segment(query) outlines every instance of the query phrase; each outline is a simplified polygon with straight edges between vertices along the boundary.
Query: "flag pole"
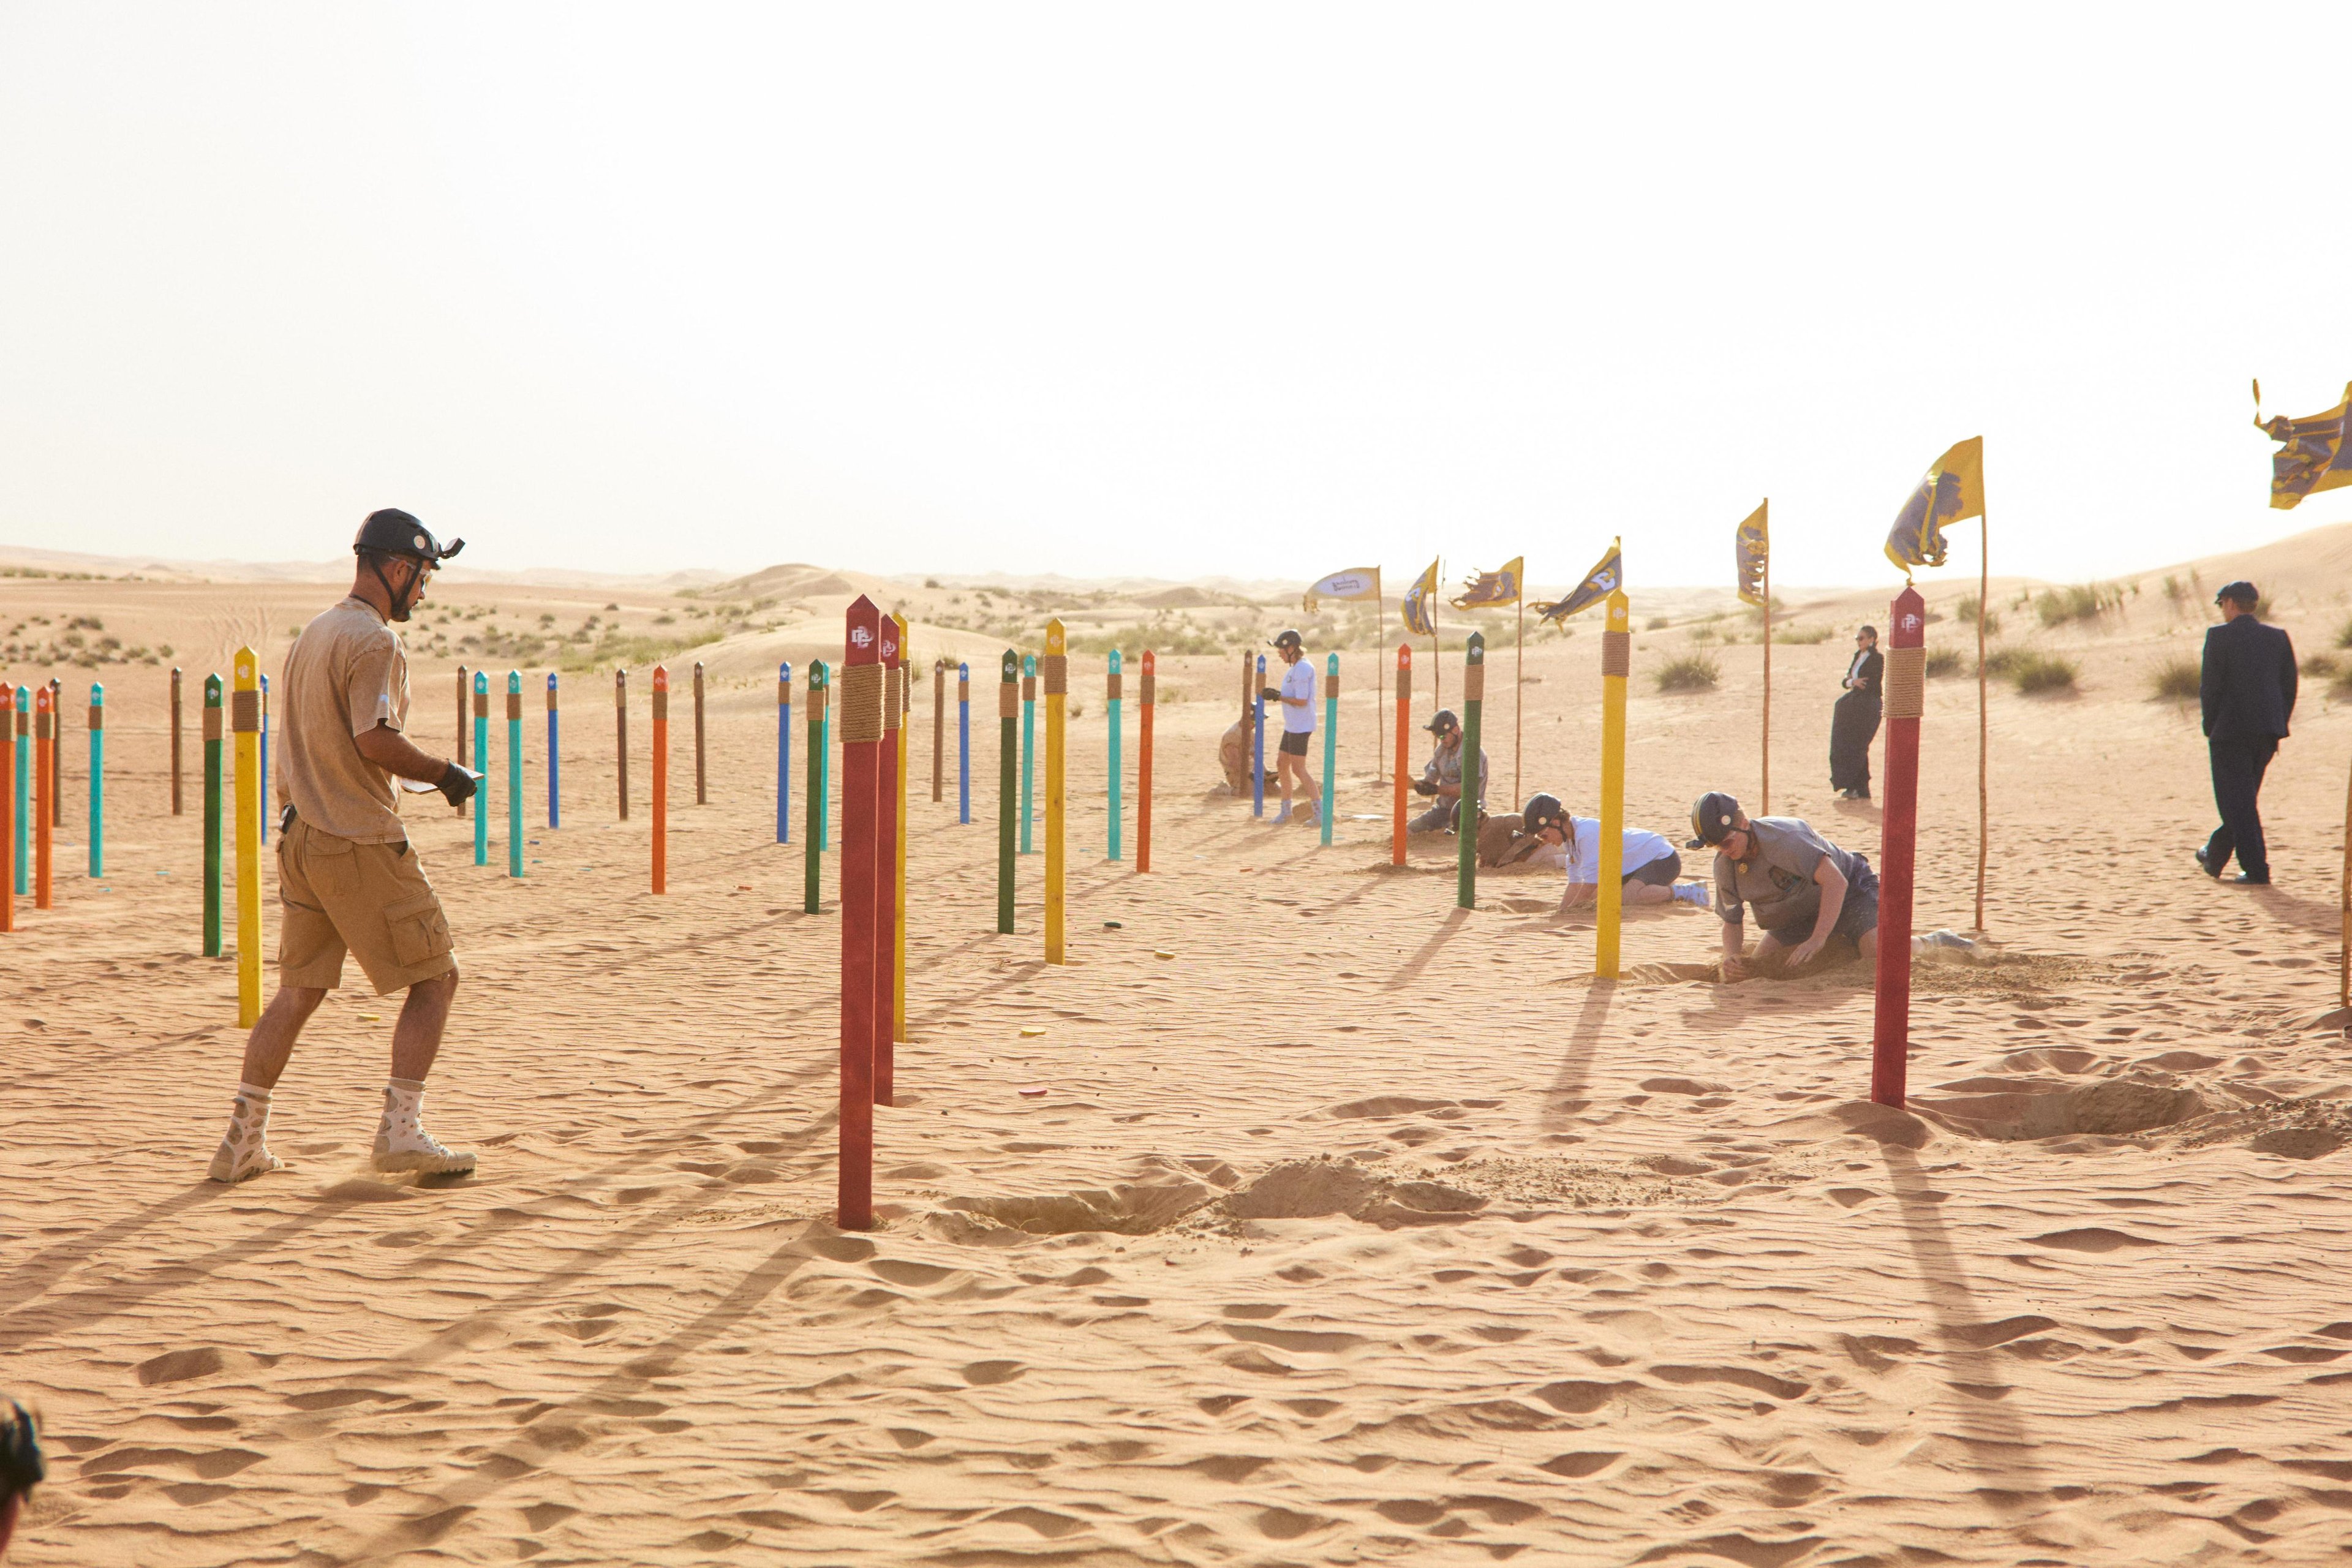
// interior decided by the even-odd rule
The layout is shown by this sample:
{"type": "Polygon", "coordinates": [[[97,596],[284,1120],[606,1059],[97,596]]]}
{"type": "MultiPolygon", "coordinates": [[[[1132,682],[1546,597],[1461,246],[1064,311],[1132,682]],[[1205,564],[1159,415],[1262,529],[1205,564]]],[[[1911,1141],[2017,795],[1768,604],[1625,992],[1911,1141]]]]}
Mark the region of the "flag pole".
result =
{"type": "Polygon", "coordinates": [[[1979,825],[1976,875],[1975,929],[1979,935],[1986,930],[1984,907],[1989,817],[1986,633],[1989,590],[1989,517],[1979,515],[1980,544],[1980,580],[1977,629],[1979,724],[1979,825]]]}
{"type": "Polygon", "coordinates": [[[1761,572],[1763,625],[1760,795],[1759,816],[1770,816],[1769,776],[1769,750],[1771,689],[1771,647],[1772,644],[1770,618],[1771,602],[1768,542],[1767,551],[1761,572]]]}
{"type": "Polygon", "coordinates": [[[1377,656],[1381,649],[1381,634],[1385,628],[1385,612],[1381,571],[1377,565],[1374,570],[1375,582],[1376,633],[1373,646],[1376,674],[1376,716],[1373,732],[1376,758],[1376,784],[1385,780],[1383,721],[1385,718],[1384,686],[1386,667],[1377,656]]]}
{"type": "Polygon", "coordinates": [[[1432,581],[1433,585],[1428,604],[1433,646],[1432,657],[1433,710],[1442,706],[1442,671],[1437,603],[1442,595],[1443,573],[1441,556],[1432,581]]]}
{"type": "Polygon", "coordinates": [[[1514,742],[1514,790],[1512,802],[1515,805],[1525,801],[1520,771],[1521,745],[1523,728],[1521,715],[1524,700],[1524,570],[1522,565],[1519,583],[1514,585],[1520,590],[1517,603],[1517,623],[1515,659],[1514,742]]]}

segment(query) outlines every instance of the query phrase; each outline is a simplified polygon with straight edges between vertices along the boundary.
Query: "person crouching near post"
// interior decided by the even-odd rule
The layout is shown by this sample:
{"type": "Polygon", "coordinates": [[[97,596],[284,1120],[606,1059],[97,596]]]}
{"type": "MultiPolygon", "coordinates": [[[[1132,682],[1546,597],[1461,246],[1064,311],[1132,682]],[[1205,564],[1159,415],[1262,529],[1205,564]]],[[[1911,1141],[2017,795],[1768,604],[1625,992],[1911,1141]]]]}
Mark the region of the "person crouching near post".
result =
{"type": "MultiPolygon", "coordinates": [[[[1521,814],[1521,832],[1563,852],[1568,883],[1559,907],[1560,912],[1597,903],[1600,868],[1600,821],[1596,818],[1575,818],[1552,794],[1538,794],[1527,802],[1521,814]]],[[[1707,893],[1704,884],[1682,881],[1683,859],[1667,837],[1645,829],[1628,827],[1622,831],[1621,898],[1624,905],[1651,905],[1679,901],[1707,908],[1707,893]]]]}

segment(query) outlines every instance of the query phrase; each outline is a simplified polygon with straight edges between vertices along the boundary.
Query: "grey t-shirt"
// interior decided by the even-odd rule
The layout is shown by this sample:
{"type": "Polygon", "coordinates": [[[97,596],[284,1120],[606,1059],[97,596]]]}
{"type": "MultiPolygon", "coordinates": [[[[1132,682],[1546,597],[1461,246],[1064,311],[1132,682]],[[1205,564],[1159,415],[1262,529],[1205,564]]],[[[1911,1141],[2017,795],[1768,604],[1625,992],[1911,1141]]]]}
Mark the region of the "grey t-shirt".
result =
{"type": "Polygon", "coordinates": [[[1749,826],[1756,843],[1749,860],[1735,863],[1718,850],[1714,871],[1717,907],[1724,922],[1737,926],[1743,922],[1743,903],[1754,905],[1759,924],[1769,932],[1811,927],[1819,913],[1821,889],[1813,876],[1826,856],[1853,888],[1869,873],[1864,858],[1830,843],[1801,818],[1754,818],[1749,826]]]}
{"type": "MultiPolygon", "coordinates": [[[[1424,780],[1433,786],[1463,784],[1465,746],[1457,745],[1449,749],[1441,746],[1435,749],[1424,770],[1424,780]]],[[[1487,761],[1482,746],[1480,752],[1475,794],[1472,796],[1474,805],[1482,808],[1488,780],[1487,761]]]]}

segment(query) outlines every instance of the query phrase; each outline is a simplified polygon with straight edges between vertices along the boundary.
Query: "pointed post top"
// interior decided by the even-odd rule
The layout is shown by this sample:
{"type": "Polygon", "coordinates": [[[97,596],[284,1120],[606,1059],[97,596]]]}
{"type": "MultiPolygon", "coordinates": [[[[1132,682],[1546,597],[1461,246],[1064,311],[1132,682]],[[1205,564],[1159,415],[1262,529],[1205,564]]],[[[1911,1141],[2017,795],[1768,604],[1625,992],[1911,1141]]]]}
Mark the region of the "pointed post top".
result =
{"type": "Polygon", "coordinates": [[[880,615],[877,610],[877,631],[878,641],[877,658],[887,668],[898,668],[903,663],[904,623],[897,615],[880,615]]]}
{"type": "Polygon", "coordinates": [[[1260,653],[1255,656],[1255,666],[1256,672],[1263,677],[1267,668],[1267,661],[1265,653],[1260,653]]]}
{"type": "Polygon", "coordinates": [[[1485,649],[1485,640],[1482,632],[1473,631],[1468,637],[1465,649],[1466,661],[1475,664],[1483,663],[1485,649]]]}
{"type": "Polygon", "coordinates": [[[1887,644],[1890,648],[1924,647],[1925,607],[1923,596],[1908,582],[1892,603],[1887,644]]]}
{"type": "Polygon", "coordinates": [[[1034,677],[1036,672],[1035,668],[1035,661],[1036,656],[1033,654],[1023,655],[1022,661],[1022,672],[1024,677],[1034,677]]]}
{"type": "Polygon", "coordinates": [[[97,682],[92,682],[90,689],[90,703],[94,706],[102,705],[104,690],[103,684],[97,682]]]}
{"type": "Polygon", "coordinates": [[[1120,650],[1115,648],[1109,651],[1108,658],[1108,670],[1112,673],[1120,673],[1122,669],[1122,656],[1120,650]]]}
{"type": "Polygon", "coordinates": [[[1019,674],[1020,660],[1016,651],[1009,648],[1003,654],[1001,663],[1001,678],[1003,682],[1009,684],[1015,681],[1019,674]]]}
{"type": "Polygon", "coordinates": [[[558,689],[558,674],[551,670],[546,677],[546,686],[548,690],[551,692],[558,689]]]}
{"type": "Polygon", "coordinates": [[[811,688],[821,687],[827,685],[828,667],[822,659],[811,660],[806,671],[806,679],[811,688]]]}
{"type": "Polygon", "coordinates": [[[1066,637],[1064,623],[1057,617],[1049,620],[1046,625],[1045,653],[1046,657],[1062,657],[1066,655],[1066,637]]]}
{"type": "Polygon", "coordinates": [[[1412,661],[1412,650],[1408,643],[1401,642],[1396,648],[1396,668],[1401,670],[1410,670],[1412,661]]]}
{"type": "Polygon", "coordinates": [[[1141,669],[1144,674],[1150,675],[1155,673],[1156,659],[1154,650],[1147,649],[1141,653],[1141,669]]]}
{"type": "Polygon", "coordinates": [[[1630,632],[1630,601],[1623,589],[1620,587],[1612,591],[1605,602],[1605,631],[1614,633],[1630,632]]]}
{"type": "Polygon", "coordinates": [[[478,669],[474,672],[473,682],[475,691],[485,694],[488,690],[488,679],[486,670],[478,669]]]}
{"type": "MultiPolygon", "coordinates": [[[[205,685],[205,701],[208,706],[220,706],[224,686],[222,678],[215,672],[207,675],[205,685]]],[[[20,685],[16,691],[16,702],[20,712],[28,709],[28,689],[20,685]]]]}
{"type": "Polygon", "coordinates": [[[861,595],[847,608],[845,618],[845,664],[851,668],[879,663],[883,617],[877,607],[866,596],[861,595]]]}
{"type": "Polygon", "coordinates": [[[1327,656],[1327,675],[1336,677],[1339,673],[1339,655],[1335,652],[1327,656]]]}
{"type": "Polygon", "coordinates": [[[520,695],[521,689],[521,677],[519,670],[510,669],[508,679],[507,689],[509,694],[520,695]]]}
{"type": "Polygon", "coordinates": [[[257,658],[251,647],[240,647],[236,652],[233,662],[233,677],[235,690],[257,690],[257,658]]]}
{"type": "Polygon", "coordinates": [[[668,673],[665,665],[657,663],[654,668],[652,675],[652,687],[655,691],[667,693],[669,682],[668,673]]]}
{"type": "Polygon", "coordinates": [[[47,715],[54,710],[54,697],[50,689],[45,685],[37,689],[35,710],[37,713],[47,715]]]}
{"type": "Polygon", "coordinates": [[[790,679],[792,673],[792,665],[789,659],[780,661],[779,669],[779,679],[790,679]]]}
{"type": "Polygon", "coordinates": [[[960,679],[969,679],[969,666],[967,662],[959,662],[957,667],[960,679]]]}

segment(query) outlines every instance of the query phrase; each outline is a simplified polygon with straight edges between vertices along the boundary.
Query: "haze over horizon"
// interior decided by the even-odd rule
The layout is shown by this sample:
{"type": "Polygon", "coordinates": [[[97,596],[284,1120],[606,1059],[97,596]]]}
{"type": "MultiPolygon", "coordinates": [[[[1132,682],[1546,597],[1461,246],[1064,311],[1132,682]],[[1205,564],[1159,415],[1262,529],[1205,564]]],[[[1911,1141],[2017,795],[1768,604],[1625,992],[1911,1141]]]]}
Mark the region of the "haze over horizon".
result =
{"type": "MultiPolygon", "coordinates": [[[[1769,494],[1780,584],[1893,582],[1878,543],[1920,470],[1955,439],[1984,434],[1995,573],[2068,580],[2141,569],[2352,519],[2352,490],[2273,512],[2246,380],[2262,377],[2265,413],[2315,413],[2352,380],[2352,324],[2328,303],[2351,232],[2326,189],[2334,104],[2307,71],[2352,44],[2352,15],[2299,16],[2292,39],[2254,12],[2168,21],[2138,10],[1724,14],[1679,22],[1512,6],[1441,16],[1391,7],[798,10],[153,5],[0,10],[0,198],[16,221],[0,265],[0,542],[107,553],[257,560],[334,557],[366,509],[408,505],[489,569],[742,570],[795,558],[859,571],[1299,578],[1378,562],[1395,593],[1438,551],[1450,579],[1524,552],[1535,581],[1568,581],[1622,533],[1632,584],[1728,582],[1732,526],[1769,494]]],[[[1953,575],[1973,567],[1972,522],[1953,530],[1953,575]]]]}

